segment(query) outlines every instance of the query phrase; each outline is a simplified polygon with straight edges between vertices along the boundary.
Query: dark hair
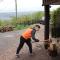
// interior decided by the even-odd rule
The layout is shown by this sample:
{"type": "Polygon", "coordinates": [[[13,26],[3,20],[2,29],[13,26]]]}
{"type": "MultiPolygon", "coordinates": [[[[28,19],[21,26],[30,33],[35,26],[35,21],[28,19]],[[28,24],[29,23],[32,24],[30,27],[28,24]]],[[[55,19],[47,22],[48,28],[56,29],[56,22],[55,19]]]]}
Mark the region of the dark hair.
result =
{"type": "Polygon", "coordinates": [[[38,25],[36,25],[34,26],[40,28],[40,26],[38,25]]]}

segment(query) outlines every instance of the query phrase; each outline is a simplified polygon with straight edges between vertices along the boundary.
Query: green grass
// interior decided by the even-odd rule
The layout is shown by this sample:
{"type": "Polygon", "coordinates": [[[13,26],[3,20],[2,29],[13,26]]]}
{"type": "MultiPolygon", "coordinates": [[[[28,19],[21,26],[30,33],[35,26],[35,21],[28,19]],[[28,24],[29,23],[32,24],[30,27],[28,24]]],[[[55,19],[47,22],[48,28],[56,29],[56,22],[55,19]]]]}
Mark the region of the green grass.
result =
{"type": "Polygon", "coordinates": [[[21,30],[29,27],[29,25],[17,25],[16,28],[16,30],[21,30]]]}

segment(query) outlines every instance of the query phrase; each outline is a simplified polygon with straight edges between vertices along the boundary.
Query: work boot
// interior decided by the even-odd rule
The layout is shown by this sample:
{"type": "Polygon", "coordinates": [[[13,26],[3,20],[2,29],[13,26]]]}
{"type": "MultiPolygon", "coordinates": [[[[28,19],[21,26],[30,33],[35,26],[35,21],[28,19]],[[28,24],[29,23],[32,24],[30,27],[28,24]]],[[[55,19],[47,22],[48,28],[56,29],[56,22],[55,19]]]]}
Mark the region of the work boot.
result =
{"type": "Polygon", "coordinates": [[[36,54],[34,53],[30,53],[29,56],[34,56],[36,54]]]}
{"type": "Polygon", "coordinates": [[[20,55],[18,54],[15,55],[17,56],[15,57],[20,58],[20,55]]]}

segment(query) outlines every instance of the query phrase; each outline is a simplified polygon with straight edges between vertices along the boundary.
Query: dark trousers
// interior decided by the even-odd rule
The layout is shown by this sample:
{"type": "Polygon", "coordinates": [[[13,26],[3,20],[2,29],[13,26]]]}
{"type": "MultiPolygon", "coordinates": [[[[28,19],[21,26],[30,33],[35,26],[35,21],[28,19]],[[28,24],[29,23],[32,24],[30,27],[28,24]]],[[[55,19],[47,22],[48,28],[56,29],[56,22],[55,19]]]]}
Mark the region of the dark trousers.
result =
{"type": "Polygon", "coordinates": [[[30,53],[32,53],[32,48],[31,39],[30,38],[26,40],[21,36],[20,38],[20,42],[16,52],[16,54],[20,54],[19,53],[22,48],[25,42],[27,45],[28,45],[30,53]]]}

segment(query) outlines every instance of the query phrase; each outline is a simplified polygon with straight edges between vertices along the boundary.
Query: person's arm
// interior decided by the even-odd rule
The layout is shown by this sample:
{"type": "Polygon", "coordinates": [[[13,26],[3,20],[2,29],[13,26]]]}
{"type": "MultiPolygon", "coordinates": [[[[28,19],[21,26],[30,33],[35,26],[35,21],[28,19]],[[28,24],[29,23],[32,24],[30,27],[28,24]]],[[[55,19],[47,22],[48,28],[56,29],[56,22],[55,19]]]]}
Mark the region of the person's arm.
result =
{"type": "Polygon", "coordinates": [[[32,31],[32,38],[35,42],[39,42],[39,40],[35,38],[35,36],[36,30],[34,28],[32,31]]]}

